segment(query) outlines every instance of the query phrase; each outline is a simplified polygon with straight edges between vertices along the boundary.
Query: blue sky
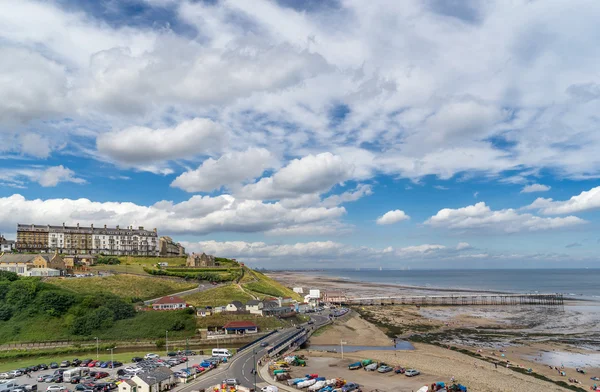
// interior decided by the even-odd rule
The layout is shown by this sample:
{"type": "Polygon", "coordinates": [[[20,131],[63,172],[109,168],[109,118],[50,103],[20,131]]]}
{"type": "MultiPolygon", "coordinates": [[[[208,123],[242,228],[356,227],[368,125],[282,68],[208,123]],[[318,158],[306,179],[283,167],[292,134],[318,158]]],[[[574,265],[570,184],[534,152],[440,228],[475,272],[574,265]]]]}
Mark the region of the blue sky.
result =
{"type": "Polygon", "coordinates": [[[7,0],[0,7],[0,232],[14,239],[16,223],[151,226],[185,244],[191,250],[238,258],[258,266],[296,267],[382,266],[393,268],[597,267],[600,247],[600,135],[599,131],[600,87],[597,74],[600,4],[591,0],[572,3],[445,1],[368,2],[356,0],[323,1],[61,0],[47,1],[7,0]]]}

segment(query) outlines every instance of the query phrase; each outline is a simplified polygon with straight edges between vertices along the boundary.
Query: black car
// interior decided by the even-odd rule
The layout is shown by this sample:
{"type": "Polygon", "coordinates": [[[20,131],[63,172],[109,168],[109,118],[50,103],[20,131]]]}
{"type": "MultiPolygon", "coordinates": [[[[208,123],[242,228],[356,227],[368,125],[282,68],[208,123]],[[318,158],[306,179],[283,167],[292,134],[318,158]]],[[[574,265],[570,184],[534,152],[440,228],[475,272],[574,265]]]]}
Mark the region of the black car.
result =
{"type": "Polygon", "coordinates": [[[179,354],[176,352],[169,352],[166,354],[170,357],[175,357],[179,354]]]}
{"type": "Polygon", "coordinates": [[[132,360],[132,362],[136,363],[144,361],[144,359],[140,357],[133,357],[132,360]]]}
{"type": "Polygon", "coordinates": [[[48,365],[44,364],[40,364],[39,366],[38,364],[39,370],[46,370],[48,369],[48,365]]]}
{"type": "Polygon", "coordinates": [[[71,379],[70,383],[73,384],[77,384],[81,381],[82,377],[80,376],[72,376],[71,379]]]}
{"type": "Polygon", "coordinates": [[[37,384],[25,384],[23,385],[22,385],[18,388],[23,388],[25,391],[30,392],[37,391],[37,384]]]}
{"type": "Polygon", "coordinates": [[[92,363],[92,359],[87,359],[83,360],[80,364],[82,366],[88,367],[86,366],[88,366],[91,361],[92,363]]]}
{"type": "Polygon", "coordinates": [[[80,365],[82,361],[76,358],[71,362],[71,365],[72,367],[76,367],[80,365]]]}
{"type": "Polygon", "coordinates": [[[63,374],[65,370],[63,369],[58,369],[54,371],[53,375],[61,375],[62,377],[62,373],[63,374]]]}
{"type": "Polygon", "coordinates": [[[59,368],[59,364],[55,362],[53,362],[50,365],[50,367],[51,369],[55,369],[59,368]]]}
{"type": "Polygon", "coordinates": [[[196,354],[196,352],[192,350],[185,350],[181,353],[184,355],[189,356],[195,356],[196,354]]]}
{"type": "Polygon", "coordinates": [[[77,384],[74,388],[75,391],[83,391],[87,389],[88,389],[90,388],[82,384],[77,384]]]}
{"type": "Polygon", "coordinates": [[[61,383],[63,382],[63,378],[61,374],[57,374],[52,377],[51,382],[56,384],[61,383]]]}

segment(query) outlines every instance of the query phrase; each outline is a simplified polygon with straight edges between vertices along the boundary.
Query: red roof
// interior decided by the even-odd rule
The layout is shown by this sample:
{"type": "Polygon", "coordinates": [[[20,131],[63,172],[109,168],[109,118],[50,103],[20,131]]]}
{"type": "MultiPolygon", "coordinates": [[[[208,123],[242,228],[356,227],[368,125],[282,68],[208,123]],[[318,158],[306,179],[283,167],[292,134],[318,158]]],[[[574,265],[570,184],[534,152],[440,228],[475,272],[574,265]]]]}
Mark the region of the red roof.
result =
{"type": "Polygon", "coordinates": [[[157,301],[153,303],[155,304],[178,304],[185,303],[185,302],[182,298],[175,296],[166,296],[161,298],[157,301]]]}
{"type": "Polygon", "coordinates": [[[224,326],[225,329],[240,328],[257,328],[257,326],[255,323],[248,321],[231,321],[224,326]]]}

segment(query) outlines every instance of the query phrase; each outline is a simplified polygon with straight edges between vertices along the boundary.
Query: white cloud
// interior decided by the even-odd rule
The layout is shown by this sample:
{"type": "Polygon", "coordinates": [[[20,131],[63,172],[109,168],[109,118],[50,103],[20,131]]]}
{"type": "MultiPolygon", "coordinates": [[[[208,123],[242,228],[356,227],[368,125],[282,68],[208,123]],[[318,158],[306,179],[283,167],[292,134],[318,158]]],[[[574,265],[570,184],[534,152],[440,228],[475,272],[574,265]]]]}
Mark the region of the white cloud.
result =
{"type": "Polygon", "coordinates": [[[61,165],[57,166],[43,168],[41,167],[34,167],[10,169],[3,169],[3,180],[7,181],[8,186],[19,188],[25,188],[25,181],[30,181],[39,183],[43,187],[54,187],[62,182],[70,182],[80,184],[86,183],[86,180],[76,177],[74,171],[61,165]]]}
{"type": "Polygon", "coordinates": [[[253,184],[246,185],[238,193],[245,198],[260,199],[269,199],[267,200],[295,197],[305,194],[326,192],[335,185],[351,178],[353,171],[353,166],[345,161],[339,156],[327,152],[315,155],[310,154],[300,159],[292,160],[289,164],[278,171],[270,177],[266,177],[253,184]]]}
{"type": "Polygon", "coordinates": [[[205,161],[195,170],[188,171],[180,175],[172,182],[171,186],[179,188],[189,192],[209,192],[221,188],[222,186],[233,185],[259,177],[265,170],[278,166],[278,160],[267,150],[263,148],[250,148],[242,152],[231,152],[223,155],[217,160],[210,158],[205,161]]]}
{"type": "Polygon", "coordinates": [[[560,215],[581,212],[600,208],[600,186],[582,192],[579,195],[573,196],[568,200],[562,201],[555,201],[550,198],[539,198],[526,208],[539,210],[542,214],[549,215],[560,215]]]}
{"type": "MultiPolygon", "coordinates": [[[[336,221],[346,213],[344,208],[309,207],[294,209],[287,209],[278,203],[267,203],[249,200],[238,200],[228,194],[215,197],[203,196],[194,196],[188,200],[180,203],[162,201],[150,206],[143,206],[128,202],[94,202],[87,199],[68,199],[28,200],[18,194],[8,197],[0,198],[0,231],[14,230],[16,224],[22,222],[46,222],[51,225],[65,222],[80,223],[85,226],[94,223],[118,224],[161,228],[162,233],[179,233],[202,234],[218,232],[262,232],[270,230],[336,221]]],[[[39,181],[52,182],[52,177],[40,177],[39,181]]]]}
{"type": "Polygon", "coordinates": [[[472,247],[469,243],[465,242],[461,242],[457,244],[456,249],[457,250],[462,250],[471,249],[472,247]]]}
{"type": "Polygon", "coordinates": [[[128,164],[144,164],[172,159],[183,158],[198,155],[213,153],[221,149],[226,138],[226,131],[220,126],[211,120],[203,118],[197,118],[185,121],[172,128],[153,129],[145,127],[132,127],[117,131],[113,131],[99,135],[97,145],[99,152],[105,154],[118,161],[128,164]]]}
{"type": "Polygon", "coordinates": [[[535,231],[555,229],[584,224],[586,221],[574,216],[569,216],[562,218],[550,218],[540,217],[527,213],[520,213],[513,209],[506,209],[495,211],[491,210],[484,202],[480,202],[473,205],[456,209],[445,208],[441,210],[435,215],[428,219],[424,224],[439,228],[470,230],[484,230],[504,232],[509,233],[525,231],[535,231]]]}
{"type": "Polygon", "coordinates": [[[541,184],[529,184],[531,185],[526,185],[521,191],[521,193],[525,193],[544,192],[549,191],[552,187],[541,184]]]}
{"type": "Polygon", "coordinates": [[[329,196],[322,201],[320,205],[327,207],[331,207],[339,205],[344,203],[356,201],[365,196],[369,196],[373,194],[371,185],[361,184],[356,189],[344,192],[342,194],[329,196]]]}
{"type": "Polygon", "coordinates": [[[392,210],[387,212],[383,215],[378,218],[376,222],[379,225],[387,225],[410,219],[410,218],[404,211],[400,210],[392,210]]]}

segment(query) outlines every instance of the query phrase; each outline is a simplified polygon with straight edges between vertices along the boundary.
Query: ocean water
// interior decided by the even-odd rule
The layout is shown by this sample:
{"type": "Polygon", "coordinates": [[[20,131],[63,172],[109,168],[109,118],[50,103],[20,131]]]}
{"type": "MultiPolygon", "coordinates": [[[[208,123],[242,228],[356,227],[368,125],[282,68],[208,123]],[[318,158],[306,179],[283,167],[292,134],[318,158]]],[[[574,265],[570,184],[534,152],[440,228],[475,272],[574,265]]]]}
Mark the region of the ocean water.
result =
{"type": "Polygon", "coordinates": [[[503,292],[512,293],[562,293],[568,296],[581,297],[600,300],[600,269],[509,269],[487,270],[377,270],[363,269],[359,270],[333,269],[307,272],[319,275],[358,281],[387,284],[395,284],[407,286],[449,289],[460,289],[503,292]]]}

